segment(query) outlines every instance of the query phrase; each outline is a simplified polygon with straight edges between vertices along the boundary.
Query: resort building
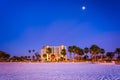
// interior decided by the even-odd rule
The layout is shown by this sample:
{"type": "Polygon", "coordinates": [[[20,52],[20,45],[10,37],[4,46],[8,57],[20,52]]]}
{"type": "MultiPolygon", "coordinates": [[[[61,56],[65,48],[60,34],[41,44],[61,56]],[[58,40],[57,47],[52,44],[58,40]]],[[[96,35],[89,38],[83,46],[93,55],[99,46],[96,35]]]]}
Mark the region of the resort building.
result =
{"type": "Polygon", "coordinates": [[[67,56],[65,55],[66,56],[61,55],[62,50],[64,49],[66,52],[66,46],[62,45],[60,46],[43,46],[41,50],[41,56],[42,60],[43,60],[47,59],[45,60],[50,61],[52,60],[52,55],[54,55],[54,60],[56,61],[60,61],[58,60],[62,57],[64,57],[66,61],[67,56]],[[50,49],[50,53],[48,55],[47,49],[48,51],[48,47],[50,49]]]}

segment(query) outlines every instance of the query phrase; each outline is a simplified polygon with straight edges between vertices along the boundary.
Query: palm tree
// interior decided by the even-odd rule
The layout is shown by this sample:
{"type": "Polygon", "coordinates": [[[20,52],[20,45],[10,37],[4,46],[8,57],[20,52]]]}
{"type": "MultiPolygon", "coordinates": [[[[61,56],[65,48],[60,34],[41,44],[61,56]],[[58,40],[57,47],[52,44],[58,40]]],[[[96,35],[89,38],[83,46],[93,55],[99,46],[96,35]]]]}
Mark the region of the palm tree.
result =
{"type": "Polygon", "coordinates": [[[103,59],[105,51],[102,47],[100,50],[101,59],[103,62],[103,59]]]}
{"type": "Polygon", "coordinates": [[[38,61],[40,60],[40,55],[37,51],[35,54],[37,62],[38,61]]]}
{"type": "Polygon", "coordinates": [[[55,55],[53,53],[51,56],[51,61],[55,61],[55,55]]]}
{"type": "Polygon", "coordinates": [[[28,50],[29,53],[31,53],[31,50],[28,50]]]}
{"type": "Polygon", "coordinates": [[[64,59],[65,59],[66,53],[66,49],[62,49],[61,54],[63,58],[64,59]]]}
{"type": "Polygon", "coordinates": [[[45,54],[43,54],[43,57],[46,58],[48,56],[45,54]]]}
{"type": "Polygon", "coordinates": [[[84,55],[84,52],[82,48],[77,47],[77,53],[80,57],[81,61],[82,59],[82,55],[84,55]]]}
{"type": "Polygon", "coordinates": [[[73,47],[72,45],[72,49],[74,54],[74,60],[78,51],[78,47],[74,45],[73,47]]]}
{"type": "Polygon", "coordinates": [[[118,61],[120,61],[120,48],[116,48],[116,51],[115,51],[118,55],[118,61]]]}
{"type": "Polygon", "coordinates": [[[35,51],[33,48],[32,52],[34,53],[35,51]]]}
{"type": "Polygon", "coordinates": [[[110,61],[111,62],[114,55],[114,52],[107,52],[106,56],[108,57],[108,61],[110,61]]]}
{"type": "Polygon", "coordinates": [[[72,60],[72,57],[73,47],[71,46],[68,47],[68,51],[70,54],[70,60],[72,60]]]}
{"type": "Polygon", "coordinates": [[[0,52],[0,61],[8,61],[10,57],[10,54],[5,53],[7,52],[1,51],[0,52]]]}
{"type": "Polygon", "coordinates": [[[89,51],[89,48],[87,47],[84,48],[84,53],[86,53],[85,56],[85,60],[88,59],[88,55],[87,55],[89,51]]]}
{"type": "Polygon", "coordinates": [[[52,50],[49,46],[46,50],[47,56],[47,60],[50,60],[50,55],[52,52],[52,50]]]}
{"type": "Polygon", "coordinates": [[[35,56],[33,54],[32,59],[32,61],[35,61],[35,56]]]}
{"type": "Polygon", "coordinates": [[[30,50],[27,51],[31,54],[32,51],[30,50]]]}
{"type": "Polygon", "coordinates": [[[33,54],[34,56],[35,54],[35,50],[34,49],[32,50],[28,50],[28,52],[33,54]]]}
{"type": "Polygon", "coordinates": [[[35,54],[35,50],[33,48],[32,53],[34,56],[35,54]]]}
{"type": "Polygon", "coordinates": [[[89,48],[87,47],[84,48],[84,53],[88,54],[87,53],[89,52],[89,48]]]}
{"type": "Polygon", "coordinates": [[[92,45],[90,48],[90,52],[91,52],[93,56],[92,59],[93,61],[97,61],[96,56],[99,52],[100,50],[100,48],[96,45],[92,45]]]}
{"type": "Polygon", "coordinates": [[[47,54],[43,54],[43,57],[46,61],[47,55],[47,54]]]}

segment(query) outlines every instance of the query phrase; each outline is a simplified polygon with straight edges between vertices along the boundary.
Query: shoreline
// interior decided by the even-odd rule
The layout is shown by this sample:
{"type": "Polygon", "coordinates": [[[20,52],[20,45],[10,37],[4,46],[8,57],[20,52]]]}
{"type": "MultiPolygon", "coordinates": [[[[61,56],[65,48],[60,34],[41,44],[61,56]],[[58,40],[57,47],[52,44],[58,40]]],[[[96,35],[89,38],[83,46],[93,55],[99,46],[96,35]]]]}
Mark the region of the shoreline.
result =
{"type": "Polygon", "coordinates": [[[67,63],[65,64],[70,63],[75,64],[76,63],[85,64],[89,63],[87,64],[96,64],[109,65],[113,65],[111,64],[116,65],[120,65],[120,61],[119,63],[113,62],[0,62],[0,64],[3,63],[32,63],[30,64],[34,63],[37,64],[37,63],[41,64],[45,63],[43,64],[54,64],[58,63],[56,64],[63,63],[67,63]]]}

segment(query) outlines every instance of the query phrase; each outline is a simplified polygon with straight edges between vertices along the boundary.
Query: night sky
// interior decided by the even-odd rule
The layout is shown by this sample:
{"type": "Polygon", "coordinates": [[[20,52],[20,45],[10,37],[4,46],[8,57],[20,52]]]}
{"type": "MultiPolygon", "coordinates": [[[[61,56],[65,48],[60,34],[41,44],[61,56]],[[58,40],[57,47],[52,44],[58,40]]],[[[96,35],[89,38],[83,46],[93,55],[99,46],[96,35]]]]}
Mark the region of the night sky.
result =
{"type": "Polygon", "coordinates": [[[23,55],[27,55],[29,49],[34,49],[38,52],[40,52],[41,47],[45,45],[52,45],[50,46],[57,45],[61,45],[63,44],[67,46],[72,45],[76,45],[82,48],[86,47],[90,47],[93,44],[95,44],[102,48],[103,48],[107,51],[114,51],[116,47],[120,47],[120,0],[0,0],[0,50],[4,51],[12,55],[16,55],[19,56],[23,55]],[[82,6],[84,6],[87,8],[84,10],[82,10],[82,6]]]}

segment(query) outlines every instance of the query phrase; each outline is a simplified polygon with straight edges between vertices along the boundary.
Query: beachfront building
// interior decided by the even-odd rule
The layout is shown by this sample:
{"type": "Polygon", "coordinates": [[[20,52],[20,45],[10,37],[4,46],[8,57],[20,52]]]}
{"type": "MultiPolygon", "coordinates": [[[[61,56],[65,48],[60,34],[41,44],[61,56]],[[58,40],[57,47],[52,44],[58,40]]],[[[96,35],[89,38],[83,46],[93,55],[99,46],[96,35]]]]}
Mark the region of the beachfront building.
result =
{"type": "Polygon", "coordinates": [[[56,61],[60,61],[58,60],[62,57],[64,57],[65,61],[67,57],[65,54],[65,56],[61,55],[61,53],[64,49],[66,52],[66,46],[62,45],[60,46],[43,46],[41,50],[41,57],[43,62],[46,58],[46,61],[53,61],[51,60],[56,61]],[[48,52],[48,50],[49,50],[49,51],[48,52]]]}

